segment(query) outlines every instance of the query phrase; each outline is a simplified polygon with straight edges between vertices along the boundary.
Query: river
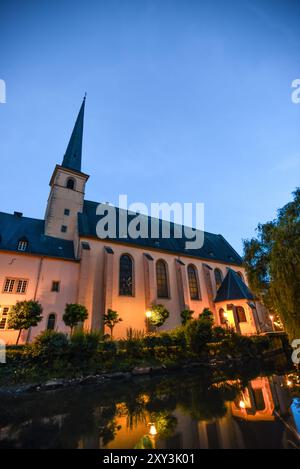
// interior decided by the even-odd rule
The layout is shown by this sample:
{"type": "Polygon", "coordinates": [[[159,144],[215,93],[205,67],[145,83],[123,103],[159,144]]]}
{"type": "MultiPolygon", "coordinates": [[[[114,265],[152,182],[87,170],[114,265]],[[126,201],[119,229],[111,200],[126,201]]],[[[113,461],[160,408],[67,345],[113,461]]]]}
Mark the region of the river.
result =
{"type": "Polygon", "coordinates": [[[99,449],[152,448],[162,449],[231,448],[300,448],[300,400],[297,394],[292,395],[290,388],[291,384],[287,376],[273,375],[266,375],[249,378],[238,376],[233,373],[229,376],[216,375],[206,370],[146,378],[139,378],[126,382],[114,380],[107,384],[97,386],[93,385],[48,392],[40,392],[19,396],[0,396],[0,448],[95,448],[99,449]]]}

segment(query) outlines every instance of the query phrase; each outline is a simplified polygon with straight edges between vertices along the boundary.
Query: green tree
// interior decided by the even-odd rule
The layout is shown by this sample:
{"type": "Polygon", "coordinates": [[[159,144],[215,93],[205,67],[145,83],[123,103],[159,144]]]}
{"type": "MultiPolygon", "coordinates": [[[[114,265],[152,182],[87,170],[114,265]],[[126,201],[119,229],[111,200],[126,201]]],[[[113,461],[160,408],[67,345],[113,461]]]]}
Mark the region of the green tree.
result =
{"type": "Polygon", "coordinates": [[[184,309],[186,310],[181,311],[181,319],[182,325],[186,325],[192,318],[194,313],[195,312],[189,309],[184,309]]]}
{"type": "Polygon", "coordinates": [[[119,316],[118,312],[110,309],[108,309],[106,314],[104,316],[104,323],[110,330],[111,341],[112,339],[113,341],[113,330],[116,325],[117,324],[123,320],[119,317],[119,316]]]}
{"type": "Polygon", "coordinates": [[[157,305],[153,304],[150,310],[151,311],[151,315],[149,319],[150,325],[154,326],[155,327],[161,327],[169,317],[169,312],[164,305],[159,304],[157,305]]]}
{"type": "Polygon", "coordinates": [[[82,305],[78,304],[66,304],[65,311],[63,317],[64,324],[71,328],[71,335],[72,335],[74,328],[79,324],[85,321],[88,317],[88,312],[86,307],[82,305]]]}
{"type": "Polygon", "coordinates": [[[294,199],[278,211],[276,219],[270,222],[258,225],[256,238],[244,241],[244,261],[251,289],[272,313],[278,315],[291,338],[299,337],[300,331],[300,313],[299,309],[300,301],[300,187],[293,193],[294,199]]]}
{"type": "Polygon", "coordinates": [[[37,301],[31,300],[29,301],[22,301],[18,302],[11,308],[8,320],[8,328],[10,329],[19,330],[19,332],[16,343],[18,345],[22,330],[27,330],[31,327],[36,326],[42,319],[42,306],[37,301]]]}

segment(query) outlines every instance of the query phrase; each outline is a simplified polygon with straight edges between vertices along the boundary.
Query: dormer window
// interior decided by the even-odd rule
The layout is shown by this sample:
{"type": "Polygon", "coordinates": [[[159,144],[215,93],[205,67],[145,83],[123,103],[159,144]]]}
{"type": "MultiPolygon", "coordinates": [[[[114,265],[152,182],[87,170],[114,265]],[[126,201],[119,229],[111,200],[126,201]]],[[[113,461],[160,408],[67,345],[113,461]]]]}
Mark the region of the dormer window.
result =
{"type": "Polygon", "coordinates": [[[75,180],[72,178],[68,178],[66,184],[66,186],[68,189],[75,190],[75,180]]]}
{"type": "Polygon", "coordinates": [[[17,251],[18,250],[23,252],[27,250],[28,246],[28,240],[25,238],[23,238],[18,241],[17,251]]]}

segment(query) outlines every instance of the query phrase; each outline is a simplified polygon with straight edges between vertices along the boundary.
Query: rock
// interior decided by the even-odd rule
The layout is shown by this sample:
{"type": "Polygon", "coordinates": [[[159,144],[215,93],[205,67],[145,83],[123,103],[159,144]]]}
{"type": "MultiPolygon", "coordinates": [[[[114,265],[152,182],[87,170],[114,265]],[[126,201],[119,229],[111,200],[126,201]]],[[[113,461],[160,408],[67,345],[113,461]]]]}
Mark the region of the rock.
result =
{"type": "Polygon", "coordinates": [[[61,379],[52,379],[54,380],[50,380],[45,383],[41,386],[47,389],[56,389],[62,387],[66,384],[65,380],[61,379]]]}
{"type": "Polygon", "coordinates": [[[151,370],[151,368],[149,367],[141,368],[137,367],[133,369],[132,373],[134,376],[141,375],[145,375],[150,374],[151,370]]]}
{"type": "Polygon", "coordinates": [[[35,391],[39,389],[39,385],[37,384],[27,384],[29,385],[24,385],[20,387],[16,390],[16,393],[22,393],[31,392],[35,391]]]}

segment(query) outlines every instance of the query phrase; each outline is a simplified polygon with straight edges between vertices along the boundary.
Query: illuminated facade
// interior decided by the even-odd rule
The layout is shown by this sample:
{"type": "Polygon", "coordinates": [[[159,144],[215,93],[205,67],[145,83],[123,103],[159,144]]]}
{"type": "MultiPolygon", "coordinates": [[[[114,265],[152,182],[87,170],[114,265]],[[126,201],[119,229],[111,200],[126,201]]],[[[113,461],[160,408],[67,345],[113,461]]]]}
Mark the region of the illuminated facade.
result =
{"type": "Polygon", "coordinates": [[[109,309],[117,310],[123,321],[115,327],[115,337],[124,337],[128,328],[144,330],[146,326],[145,314],[152,304],[164,304],[171,314],[162,329],[173,329],[181,323],[181,310],[190,309],[198,315],[207,307],[215,315],[215,323],[224,327],[233,327],[238,333],[247,334],[270,330],[269,320],[261,305],[256,302],[248,286],[241,258],[222,236],[205,232],[203,248],[196,250],[185,250],[181,241],[172,237],[168,239],[125,239],[119,235],[114,239],[98,239],[96,232],[98,203],[84,200],[85,187],[89,177],[81,168],[83,125],[85,101],[83,101],[62,164],[56,166],[50,181],[50,191],[44,219],[40,220],[25,217],[16,211],[13,215],[0,212],[0,338],[9,343],[15,342],[18,332],[7,329],[8,310],[18,301],[34,299],[40,302],[43,308],[43,320],[38,326],[22,333],[21,341],[32,340],[37,334],[46,329],[69,332],[62,320],[66,303],[80,303],[87,307],[89,315],[84,325],[86,330],[101,330],[103,326],[103,314],[109,309]]]}

